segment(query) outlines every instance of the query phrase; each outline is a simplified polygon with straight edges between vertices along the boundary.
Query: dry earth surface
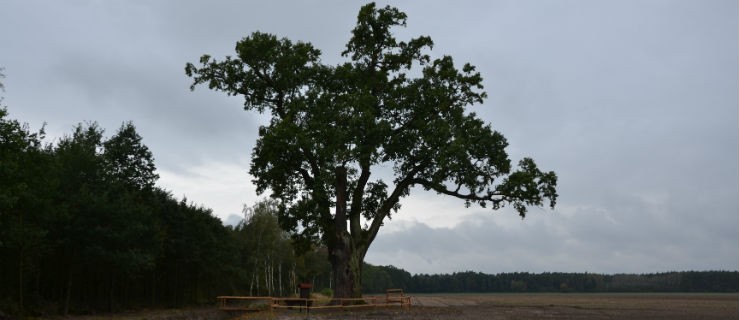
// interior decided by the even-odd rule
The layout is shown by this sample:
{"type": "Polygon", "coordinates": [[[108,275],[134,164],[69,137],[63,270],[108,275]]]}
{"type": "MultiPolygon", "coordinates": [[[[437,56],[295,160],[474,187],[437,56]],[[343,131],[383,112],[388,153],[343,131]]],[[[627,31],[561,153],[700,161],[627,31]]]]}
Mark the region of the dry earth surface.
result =
{"type": "Polygon", "coordinates": [[[349,310],[313,311],[309,314],[295,310],[284,310],[272,312],[246,313],[228,313],[209,308],[133,312],[125,314],[44,318],[42,319],[95,320],[109,319],[118,320],[148,319],[153,320],[195,320],[232,319],[236,320],[259,319],[287,320],[292,319],[317,319],[321,320],[344,319],[382,319],[401,320],[446,319],[461,320],[484,319],[624,319],[632,320],[641,319],[739,319],[739,294],[458,294],[454,295],[419,295],[412,298],[412,308],[405,310],[398,307],[382,308],[361,308],[349,310]]]}
{"type": "Polygon", "coordinates": [[[630,319],[739,319],[739,295],[735,294],[489,294],[485,295],[461,294],[459,295],[427,295],[415,296],[412,300],[413,305],[408,311],[397,308],[369,309],[357,309],[350,311],[327,311],[313,312],[309,315],[295,311],[282,311],[271,314],[244,314],[234,319],[379,319],[418,320],[429,319],[471,320],[476,319],[630,319]]]}

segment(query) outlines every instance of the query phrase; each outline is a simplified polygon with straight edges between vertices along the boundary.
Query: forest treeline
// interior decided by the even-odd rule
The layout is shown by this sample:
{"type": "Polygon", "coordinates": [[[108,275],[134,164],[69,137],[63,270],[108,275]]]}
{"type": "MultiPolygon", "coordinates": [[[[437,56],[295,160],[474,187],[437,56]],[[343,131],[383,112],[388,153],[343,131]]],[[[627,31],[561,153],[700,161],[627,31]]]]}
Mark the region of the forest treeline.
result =
{"type": "Polygon", "coordinates": [[[70,133],[52,142],[45,141],[43,129],[34,132],[25,124],[9,118],[7,109],[0,107],[0,314],[55,314],[105,312],[142,307],[166,307],[210,303],[219,295],[286,295],[293,292],[297,281],[309,281],[328,288],[329,265],[324,252],[312,249],[301,255],[295,254],[288,236],[281,232],[268,200],[246,210],[248,218],[235,227],[225,226],[210,210],[176,198],[168,191],[156,186],[157,175],[153,156],[132,123],[124,123],[112,136],[105,138],[103,129],[94,123],[80,124],[70,133]]]}
{"type": "Polygon", "coordinates": [[[407,271],[391,266],[379,266],[365,265],[363,287],[365,293],[382,293],[388,288],[400,288],[412,293],[473,293],[496,292],[577,292],[581,293],[634,292],[739,292],[739,271],[692,271],[638,274],[560,273],[556,272],[536,273],[523,272],[490,274],[469,271],[449,274],[420,274],[412,275],[407,271]]]}
{"type": "MultiPolygon", "coordinates": [[[[211,303],[217,295],[256,295],[287,296],[295,293],[298,282],[311,282],[314,289],[330,295],[331,269],[325,248],[304,246],[297,252],[289,234],[280,230],[274,201],[265,200],[244,209],[244,220],[236,226],[224,226],[211,210],[174,197],[171,192],[158,187],[154,157],[132,123],[125,123],[109,138],[96,123],[79,124],[71,133],[51,142],[45,140],[43,129],[35,132],[17,120],[9,118],[7,109],[0,108],[0,314],[55,314],[108,312],[136,308],[169,307],[211,303]]],[[[508,273],[492,275],[472,272],[437,275],[413,275],[399,268],[364,264],[362,279],[364,293],[380,293],[389,288],[400,288],[414,293],[459,292],[671,292],[738,292],[739,271],[682,272],[638,275],[605,275],[586,273],[508,273]]]]}

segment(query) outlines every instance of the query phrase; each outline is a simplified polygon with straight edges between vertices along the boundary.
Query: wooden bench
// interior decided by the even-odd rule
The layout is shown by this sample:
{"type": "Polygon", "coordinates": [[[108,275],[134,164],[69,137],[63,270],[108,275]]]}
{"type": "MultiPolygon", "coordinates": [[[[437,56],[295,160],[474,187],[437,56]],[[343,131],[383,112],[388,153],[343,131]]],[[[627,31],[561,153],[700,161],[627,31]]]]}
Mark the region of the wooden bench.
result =
{"type": "Polygon", "coordinates": [[[386,302],[387,304],[396,303],[403,305],[405,302],[407,297],[405,297],[402,289],[388,289],[386,292],[386,302]]]}

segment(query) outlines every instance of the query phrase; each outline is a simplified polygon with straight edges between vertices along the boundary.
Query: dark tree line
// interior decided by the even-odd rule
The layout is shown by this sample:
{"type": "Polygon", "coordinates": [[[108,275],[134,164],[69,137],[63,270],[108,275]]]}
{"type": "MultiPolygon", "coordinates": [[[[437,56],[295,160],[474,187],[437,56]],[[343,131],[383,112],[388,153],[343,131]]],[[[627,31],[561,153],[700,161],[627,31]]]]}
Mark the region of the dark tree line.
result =
{"type": "Polygon", "coordinates": [[[156,186],[157,175],[153,157],[132,123],[125,123],[111,136],[105,139],[103,129],[94,123],[80,124],[69,134],[52,143],[44,142],[44,131],[32,132],[28,126],[8,117],[7,109],[0,107],[0,312],[15,314],[110,312],[129,308],[178,306],[212,302],[215,296],[227,294],[289,295],[297,282],[306,279],[328,287],[329,269],[325,252],[313,251],[297,256],[290,245],[289,236],[280,230],[270,203],[263,203],[249,209],[249,219],[235,227],[227,227],[208,209],[174,198],[171,193],[156,186]]]}
{"type": "Polygon", "coordinates": [[[449,274],[420,274],[412,275],[407,271],[391,266],[379,266],[365,265],[364,292],[382,293],[388,288],[400,288],[412,293],[472,293],[495,292],[690,292],[739,292],[739,271],[695,271],[642,274],[615,274],[611,275],[591,273],[511,273],[489,274],[468,271],[449,274]]]}

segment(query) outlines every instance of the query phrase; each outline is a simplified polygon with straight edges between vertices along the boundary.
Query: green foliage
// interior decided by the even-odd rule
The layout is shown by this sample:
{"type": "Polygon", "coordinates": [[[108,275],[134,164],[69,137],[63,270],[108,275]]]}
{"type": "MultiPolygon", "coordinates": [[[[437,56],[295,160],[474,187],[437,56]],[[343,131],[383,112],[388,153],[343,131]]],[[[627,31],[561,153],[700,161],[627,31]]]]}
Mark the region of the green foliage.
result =
{"type": "MultiPolygon", "coordinates": [[[[26,287],[38,272],[38,262],[49,248],[44,240],[48,232],[44,227],[46,222],[44,212],[51,210],[52,203],[44,196],[54,184],[42,173],[50,164],[50,158],[47,149],[43,148],[41,142],[44,136],[43,128],[38,132],[31,132],[28,126],[7,118],[8,114],[7,109],[0,107],[0,275],[8,275],[0,278],[0,288],[9,288],[7,294],[22,302],[27,296],[26,287]]],[[[24,304],[19,302],[17,309],[23,312],[24,304]]]]}
{"type": "Polygon", "coordinates": [[[310,249],[306,251],[298,251],[296,259],[296,274],[298,283],[308,282],[313,284],[313,289],[318,291],[327,288],[331,289],[331,266],[328,260],[328,255],[327,248],[319,246],[310,249]]]}
{"type": "Polygon", "coordinates": [[[122,125],[117,133],[103,144],[104,152],[102,156],[104,165],[104,169],[107,175],[114,183],[118,183],[126,187],[136,189],[152,189],[158,176],[155,172],[155,167],[152,154],[146,146],[141,143],[142,139],[131,122],[122,125]]]}
{"type": "Polygon", "coordinates": [[[385,291],[390,288],[396,288],[396,286],[393,282],[390,276],[383,267],[379,267],[364,263],[363,267],[362,278],[362,291],[369,293],[381,293],[385,291]]]}
{"type": "Polygon", "coordinates": [[[322,295],[328,297],[333,297],[333,290],[330,288],[325,288],[320,291],[321,296],[322,295]]]}
{"type": "Polygon", "coordinates": [[[282,230],[278,222],[278,209],[277,202],[273,200],[263,200],[250,207],[244,208],[245,218],[243,222],[234,228],[239,251],[242,255],[239,263],[245,273],[241,279],[251,295],[286,296],[294,294],[298,283],[308,282],[313,284],[316,290],[329,286],[329,279],[330,267],[327,262],[325,248],[311,248],[296,254],[290,234],[282,230]]]}
{"type": "MultiPolygon", "coordinates": [[[[527,206],[555,205],[557,177],[554,172],[541,172],[529,157],[519,162],[519,169],[513,170],[505,150],[507,143],[505,137],[465,108],[486,99],[481,76],[470,63],[457,68],[449,55],[432,59],[428,52],[434,44],[428,36],[398,42],[392,30],[406,25],[406,14],[393,7],[378,8],[372,2],[361,8],[351,37],[342,55],[349,58],[347,62],[334,66],[321,63],[320,52],[309,43],[293,41],[257,31],[237,42],[236,55],[219,61],[206,54],[200,58],[200,67],[188,62],[185,73],[194,79],[191,88],[206,83],[210,89],[244,97],[244,109],[272,115],[269,124],[260,128],[250,171],[260,193],[270,190],[271,197],[279,201],[281,226],[303,240],[314,241],[320,237],[328,249],[336,270],[351,270],[344,280],[356,277],[359,267],[343,268],[352,261],[361,261],[384,220],[400,208],[400,201],[415,186],[462,199],[468,206],[473,203],[498,209],[509,204],[523,217],[527,206]],[[393,168],[393,175],[389,182],[380,178],[381,168],[393,168]]],[[[337,290],[341,297],[345,290],[337,290]]]]}
{"type": "Polygon", "coordinates": [[[0,281],[1,311],[17,313],[55,313],[107,311],[138,306],[182,305],[207,302],[227,288],[239,269],[237,248],[232,240],[234,236],[210,211],[173,198],[170,193],[155,187],[156,175],[152,155],[131,123],[125,123],[112,137],[105,139],[101,128],[95,123],[79,124],[71,135],[62,137],[56,144],[43,145],[44,131],[32,132],[27,126],[9,118],[5,108],[0,111],[0,281]]]}
{"type": "Polygon", "coordinates": [[[5,108],[0,110],[0,298],[0,312],[15,314],[58,314],[110,311],[139,307],[180,306],[208,303],[217,295],[292,295],[299,281],[310,281],[320,288],[331,286],[325,248],[312,249],[301,255],[294,254],[291,237],[280,228],[277,218],[278,207],[275,201],[262,201],[245,211],[247,219],[235,228],[227,227],[207,209],[175,198],[170,193],[155,186],[157,177],[153,157],[132,123],[124,123],[114,135],[106,139],[103,130],[95,123],[78,124],[70,135],[64,136],[54,144],[43,145],[44,131],[32,132],[27,126],[9,118],[5,108]]]}
{"type": "Polygon", "coordinates": [[[238,235],[240,243],[239,250],[245,254],[241,263],[250,271],[243,280],[248,283],[249,295],[282,296],[294,292],[296,284],[295,273],[296,262],[289,236],[280,229],[277,220],[277,210],[275,201],[266,200],[257,203],[253,207],[245,208],[245,220],[234,229],[238,235]]]}

